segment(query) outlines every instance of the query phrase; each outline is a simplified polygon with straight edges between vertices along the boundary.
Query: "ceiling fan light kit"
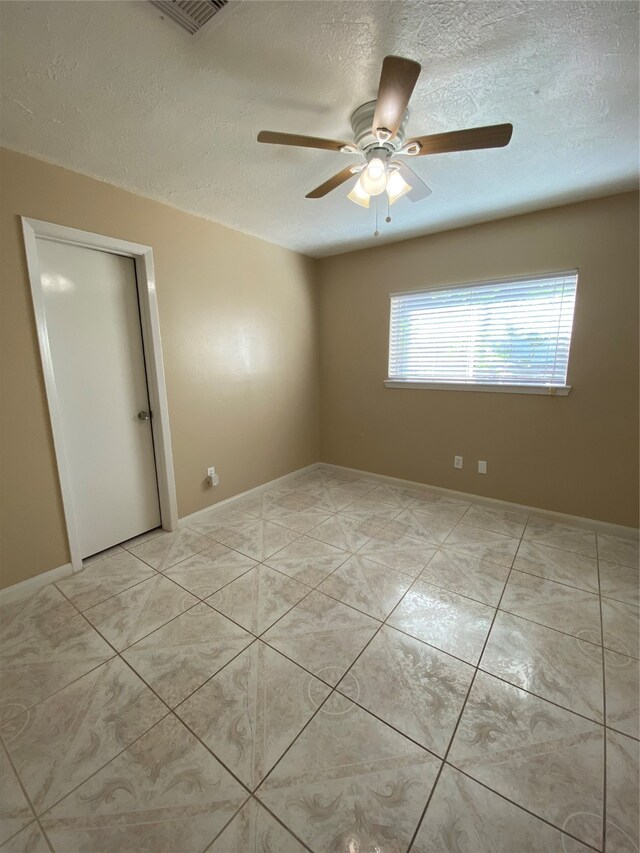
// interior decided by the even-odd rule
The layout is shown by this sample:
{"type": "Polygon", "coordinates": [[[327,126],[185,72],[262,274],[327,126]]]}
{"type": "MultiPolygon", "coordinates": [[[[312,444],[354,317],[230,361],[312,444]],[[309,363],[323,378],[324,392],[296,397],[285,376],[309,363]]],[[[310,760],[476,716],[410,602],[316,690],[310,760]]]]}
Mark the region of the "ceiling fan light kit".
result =
{"type": "MultiPolygon", "coordinates": [[[[383,63],[377,99],[363,104],[350,116],[354,142],[347,142],[262,130],[258,135],[258,142],[322,149],[361,157],[361,162],[344,169],[307,194],[307,198],[321,198],[355,176],[359,176],[346,197],[351,201],[365,208],[370,207],[372,197],[376,199],[386,192],[389,207],[405,195],[412,203],[422,200],[431,194],[431,190],[413,169],[408,166],[404,158],[479,149],[503,147],[509,143],[513,129],[511,124],[495,125],[417,137],[405,141],[406,126],[409,118],[408,104],[422,67],[416,61],[394,56],[386,56],[383,63]]],[[[376,233],[377,237],[378,204],[376,203],[376,233]]]]}

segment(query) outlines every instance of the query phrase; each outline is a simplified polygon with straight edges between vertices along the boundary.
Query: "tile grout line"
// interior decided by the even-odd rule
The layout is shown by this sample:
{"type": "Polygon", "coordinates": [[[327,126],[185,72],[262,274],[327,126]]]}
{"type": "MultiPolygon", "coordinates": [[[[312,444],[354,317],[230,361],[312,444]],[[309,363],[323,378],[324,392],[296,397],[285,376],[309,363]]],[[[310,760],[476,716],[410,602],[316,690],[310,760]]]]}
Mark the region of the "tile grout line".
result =
{"type": "MultiPolygon", "coordinates": [[[[42,813],[45,814],[60,802],[80,787],[86,782],[99,772],[101,771],[132,746],[135,742],[148,733],[159,724],[164,721],[167,717],[172,716],[178,721],[180,725],[184,726],[190,733],[211,755],[242,787],[250,796],[251,792],[247,787],[227,766],[193,730],[188,725],[176,712],[175,708],[171,708],[169,705],[155,690],[129,663],[112,645],[111,647],[114,649],[115,657],[119,658],[128,669],[132,671],[135,676],[147,687],[165,707],[168,711],[161,718],[156,721],[140,735],[115,755],[113,756],[85,779],[80,782],[77,786],[70,791],[66,793],[58,800],[42,813]]],[[[236,655],[235,654],[234,659],[258,639],[252,635],[254,639],[249,644],[236,655]]],[[[88,619],[81,613],[89,625],[97,631],[98,629],[91,625],[88,619]]],[[[245,800],[238,810],[233,814],[235,815],[246,802],[248,800],[245,800]]],[[[111,644],[106,638],[103,638],[110,646],[111,644]]],[[[226,663],[218,672],[226,666],[226,663]]],[[[197,602],[201,604],[205,602],[197,602]]],[[[109,660],[113,660],[112,656],[109,660]]],[[[180,702],[176,708],[181,704],[180,702]]],[[[230,663],[231,661],[226,662],[230,663]]]]}
{"type": "MultiPolygon", "coordinates": [[[[263,808],[290,834],[310,853],[313,853],[310,847],[289,827],[265,804],[256,797],[254,792],[251,797],[259,806],[263,808]]],[[[278,851],[274,851],[274,853],[278,853],[278,851]]]]}
{"type": "MultiPolygon", "coordinates": [[[[107,596],[105,598],[93,603],[84,609],[87,610],[102,604],[107,601],[142,584],[147,581],[164,575],[142,561],[141,562],[154,573],[147,577],[140,579],[118,591],[107,596]]],[[[53,582],[58,590],[79,612],[83,612],[67,594],[56,585],[59,583],[70,580],[81,575],[81,572],[68,578],[66,578],[61,581],[53,582]]]]}
{"type": "Polygon", "coordinates": [[[607,726],[608,722],[607,711],[606,682],[606,650],[604,644],[604,627],[602,603],[602,592],[598,538],[596,533],[596,553],[599,595],[600,629],[601,633],[602,653],[602,680],[603,702],[603,715],[605,727],[603,741],[603,796],[602,829],[602,852],[606,853],[607,831],[607,743],[608,739],[607,732],[607,726]]]}
{"type": "Polygon", "coordinates": [[[492,788],[485,783],[472,776],[466,771],[446,761],[447,766],[453,770],[463,775],[468,779],[522,811],[531,816],[536,820],[541,822],[552,828],[562,836],[566,836],[578,842],[585,847],[598,853],[603,853],[600,849],[592,844],[581,839],[564,829],[560,829],[557,825],[513,800],[504,794],[492,788]]]}
{"type": "Polygon", "coordinates": [[[83,785],[100,772],[126,751],[172,713],[168,708],[167,712],[159,719],[152,724],[148,728],[115,754],[107,761],[59,798],[38,815],[39,820],[46,816],[49,812],[61,802],[76,791],[83,785]]]}
{"type": "MultiPolygon", "coordinates": [[[[172,715],[178,720],[180,724],[184,726],[191,734],[211,755],[217,762],[221,764],[228,773],[246,790],[249,791],[250,795],[253,795],[253,793],[233,772],[226,764],[226,763],[219,758],[202,738],[200,738],[182,718],[177,714],[176,709],[185,701],[190,697],[186,697],[172,709],[168,704],[154,689],[133,667],[122,655],[110,642],[109,640],[100,633],[99,629],[90,622],[84,614],[83,612],[78,611],[80,615],[84,618],[88,625],[94,629],[115,652],[115,656],[121,659],[124,664],[133,672],[135,676],[139,678],[145,685],[162,703],[168,710],[168,713],[166,714],[157,721],[144,732],[143,735],[148,733],[150,731],[157,725],[164,720],[167,716],[172,715]]],[[[318,712],[322,706],[330,697],[335,690],[332,685],[326,684],[327,687],[329,687],[329,692],[327,696],[323,702],[318,707],[312,716],[294,739],[285,752],[290,748],[297,739],[302,732],[315,716],[318,712]]],[[[77,787],[79,787],[90,778],[109,764],[123,752],[127,750],[136,741],[134,740],[116,755],[114,756],[86,779],[81,782],[77,787]]],[[[302,667],[297,662],[292,660],[278,650],[275,649],[273,650],[280,654],[292,663],[302,669],[314,678],[316,678],[322,682],[323,680],[314,674],[302,667]]],[[[254,635],[250,632],[246,632],[254,638],[249,644],[236,655],[234,657],[232,660],[238,657],[243,652],[257,641],[263,642],[259,636],[254,635]]],[[[204,601],[200,600],[190,608],[174,617],[169,621],[173,621],[178,618],[182,615],[195,607],[199,603],[207,603],[204,601]]],[[[271,772],[284,755],[284,753],[273,766],[266,775],[261,781],[257,787],[260,787],[264,780],[271,772]]],[[[220,672],[228,665],[233,661],[229,661],[221,667],[216,673],[206,680],[209,681],[213,678],[220,672]]],[[[240,810],[245,803],[246,803],[246,799],[244,802],[225,826],[226,827],[240,810]]],[[[161,628],[165,626],[168,622],[166,622],[161,626],[148,634],[145,637],[149,636],[154,633],[161,628]]],[[[301,601],[308,596],[311,592],[316,591],[311,587],[301,601]]],[[[74,791],[69,791],[60,799],[64,799],[65,797],[70,795],[74,791]]],[[[205,684],[202,684],[188,696],[192,695],[205,684]]],[[[133,647],[134,643],[122,650],[123,652],[133,647]]],[[[60,800],[58,800],[49,808],[53,808],[53,806],[57,805],[60,800]]],[[[296,606],[301,602],[297,602],[297,603],[291,606],[290,610],[296,606]]],[[[211,844],[219,837],[220,832],[213,840],[211,844]]],[[[211,605],[207,605],[214,611],[217,612],[211,605]]],[[[238,623],[233,622],[238,625],[238,627],[245,629],[238,623]]],[[[296,837],[294,833],[287,827],[286,827],[288,831],[292,833],[296,837]]],[[[254,568],[261,564],[256,563],[252,568],[254,568]]],[[[252,569],[248,569],[244,574],[248,573],[252,569]]],[[[230,581],[230,582],[224,586],[227,586],[234,581],[230,581]]],[[[270,629],[266,628],[264,633],[270,629]]],[[[74,608],[73,602],[70,602],[74,608]]],[[[334,571],[337,571],[338,566],[334,571]]],[[[113,657],[108,659],[113,660],[113,657]]],[[[136,643],[140,641],[137,639],[136,643]]],[[[271,645],[267,647],[272,648],[271,645]]],[[[76,788],[72,789],[76,791],[76,788]]],[[[229,618],[228,616],[224,618],[229,618]]],[[[77,606],[75,609],[77,610],[77,606]]],[[[139,639],[145,639],[144,638],[139,639]]],[[[139,736],[142,737],[142,735],[139,736]]],[[[49,811],[49,809],[46,810],[49,811]]]]}
{"type": "Polygon", "coordinates": [[[189,724],[178,715],[174,709],[169,712],[179,723],[187,729],[190,733],[207,751],[233,778],[247,793],[247,798],[252,793],[251,788],[236,775],[221,758],[217,756],[203,738],[199,737],[189,724]]]}
{"type": "Polygon", "coordinates": [[[15,839],[18,834],[26,829],[35,822],[43,835],[51,851],[53,848],[49,840],[40,823],[39,817],[26,788],[23,783],[3,737],[0,736],[0,747],[3,751],[15,776],[26,802],[33,817],[34,818],[2,842],[2,846],[13,839],[15,839]]]}
{"type": "MultiPolygon", "coordinates": [[[[478,661],[478,664],[475,671],[470,688],[464,703],[463,708],[461,712],[455,727],[447,752],[443,761],[442,767],[447,764],[457,770],[460,770],[456,766],[452,764],[447,761],[449,752],[453,743],[460,722],[470,694],[476,676],[478,671],[485,672],[484,670],[480,669],[480,666],[484,652],[488,642],[495,623],[495,616],[487,636],[483,648],[482,652],[478,661]]],[[[524,540],[524,534],[526,530],[526,525],[525,527],[525,531],[523,531],[518,548],[514,557],[513,563],[503,589],[503,591],[497,606],[496,609],[496,617],[498,612],[500,612],[500,604],[502,600],[503,595],[506,590],[508,582],[511,576],[512,571],[518,571],[513,568],[520,546],[524,540]]],[[[575,837],[571,833],[567,833],[563,828],[558,827],[530,811],[531,814],[547,823],[557,829],[561,832],[571,837],[573,837],[581,843],[587,843],[580,839],[575,837]]],[[[606,705],[604,708],[604,722],[601,724],[596,721],[590,720],[590,722],[593,722],[599,725],[602,725],[605,744],[606,744],[606,734],[607,730],[606,721],[606,705]]],[[[433,796],[437,782],[435,782],[428,802],[425,808],[421,822],[423,821],[430,801],[433,796]]],[[[501,795],[497,791],[493,791],[493,789],[483,783],[479,782],[484,787],[491,791],[508,800],[508,798],[501,795]]],[[[604,669],[604,646],[601,646],[603,667],[604,669]]],[[[468,774],[461,770],[459,771],[462,772],[467,776],[475,781],[479,781],[476,780],[468,774]]],[[[412,845],[414,841],[421,824],[420,824],[412,840],[412,845]]],[[[529,810],[521,806],[517,803],[513,804],[526,811],[529,810]]],[[[604,675],[603,677],[603,704],[604,702],[604,675]]],[[[603,814],[603,832],[604,830],[605,821],[603,814]]],[[[570,713],[576,713],[575,711],[568,709],[565,710],[570,710],[570,713]]],[[[493,677],[495,677],[491,673],[487,673],[493,677]]],[[[601,621],[601,632],[602,630],[602,619],[601,621]]],[[[543,701],[549,701],[551,700],[543,699],[543,701]]],[[[592,845],[587,844],[587,846],[592,847],[592,845]]],[[[441,771],[438,777],[438,782],[441,771]]],[[[598,572],[598,578],[599,576],[599,570],[598,572]]],[[[542,699],[544,697],[538,697],[542,699]]],[[[557,704],[552,702],[551,704],[557,704]]],[[[583,716],[582,714],[577,716],[583,716]]],[[[597,849],[596,847],[591,849],[597,849]]],[[[509,612],[507,611],[501,611],[504,612],[509,612]]],[[[527,525],[529,523],[527,520],[527,525]]],[[[515,685],[511,685],[514,686],[518,687],[515,685]]],[[[510,682],[506,682],[507,684],[510,682]]],[[[605,766],[606,768],[606,761],[605,766]]],[[[606,784],[605,789],[606,791],[606,784]]]]}
{"type": "Polygon", "coordinates": [[[215,834],[215,835],[206,847],[202,849],[202,853],[207,853],[211,851],[216,841],[220,836],[235,819],[251,799],[250,794],[237,809],[233,813],[229,819],[225,822],[220,831],[215,834]]]}
{"type": "Polygon", "coordinates": [[[442,774],[443,769],[447,763],[447,760],[468,701],[472,691],[482,658],[492,632],[502,599],[506,590],[511,573],[513,564],[523,538],[522,535],[515,554],[499,600],[496,606],[491,624],[487,633],[464,700],[451,735],[450,739],[435,780],[417,825],[408,846],[408,853],[410,852],[424,822],[428,809],[438,785],[442,774]]]}
{"type": "MultiPolygon", "coordinates": [[[[52,693],[44,697],[40,700],[32,705],[27,709],[23,709],[7,719],[3,720],[3,724],[16,717],[25,710],[29,710],[36,707],[48,699],[60,692],[67,687],[75,683],[85,676],[96,670],[104,664],[110,661],[115,657],[120,658],[134,673],[137,677],[141,679],[146,686],[171,710],[174,710],[147,682],[124,657],[124,652],[127,652],[144,639],[146,639],[172,622],[175,621],[183,615],[189,612],[200,604],[206,605],[211,611],[228,620],[251,636],[252,640],[231,659],[228,661],[189,694],[174,707],[176,708],[183,702],[204,685],[218,674],[230,663],[251,645],[252,645],[254,641],[261,638],[263,634],[267,632],[272,625],[267,628],[259,635],[254,634],[246,629],[245,627],[230,617],[217,610],[204,599],[200,599],[195,603],[185,610],[182,611],[143,636],[137,639],[131,644],[119,651],[105,635],[100,631],[99,627],[95,626],[86,616],[84,611],[79,610],[72,600],[67,597],[65,593],[59,590],[59,591],[63,596],[76,611],[76,615],[82,617],[89,628],[96,632],[101,639],[110,647],[113,653],[110,656],[68,683],[63,685],[52,693]]],[[[316,587],[309,587],[308,592],[297,602],[293,605],[274,622],[274,625],[288,613],[293,609],[312,592],[315,591],[320,592],[316,587]]],[[[331,685],[323,681],[323,679],[308,670],[300,664],[289,657],[278,649],[273,649],[285,657],[291,662],[303,669],[314,677],[331,687],[331,685]]],[[[237,578],[235,578],[231,581],[229,581],[213,593],[210,595],[212,595],[228,586],[255,568],[264,564],[256,563],[237,578]]],[[[183,587],[175,581],[168,577],[167,580],[171,580],[174,584],[188,593],[194,595],[190,591],[183,587]]],[[[143,583],[147,580],[151,580],[154,578],[150,577],[133,586],[137,586],[143,583]]],[[[354,555],[348,552],[342,552],[347,555],[346,559],[354,555]]],[[[343,602],[338,602],[352,609],[357,610],[343,602]]],[[[327,577],[328,577],[341,566],[337,566],[327,577]]],[[[121,593],[115,593],[113,597],[121,593]]],[[[285,575],[283,573],[283,577],[290,577],[285,575]]],[[[122,590],[123,593],[128,590],[122,590]]],[[[322,595],[326,595],[326,593],[321,593],[322,595]]],[[[266,566],[267,568],[271,568],[270,566],[266,566]]],[[[298,581],[302,584],[304,582],[298,581]]],[[[127,589],[133,588],[132,586],[127,589]]],[[[87,608],[88,610],[92,608],[87,608]]]]}
{"type": "MultiPolygon", "coordinates": [[[[77,611],[85,620],[90,627],[97,631],[97,632],[102,638],[114,651],[114,655],[109,658],[90,671],[92,672],[109,662],[117,658],[121,660],[147,688],[151,691],[167,710],[167,713],[166,713],[152,724],[143,732],[139,736],[135,738],[121,750],[119,751],[103,764],[78,784],[49,806],[40,815],[36,812],[35,807],[32,807],[36,820],[40,821],[40,818],[45,815],[56,805],[76,790],[87,781],[109,764],[116,758],[129,748],[142,737],[150,731],[159,723],[172,713],[172,709],[167,704],[139,675],[127,662],[113,646],[88,620],[81,611],[77,611]]],[[[3,738],[0,737],[6,752],[10,753],[3,738]]],[[[15,768],[16,775],[22,787],[23,787],[21,777],[15,768]]],[[[69,601],[70,604],[77,610],[73,602],[69,601]]],[[[31,707],[38,707],[36,706],[42,703],[35,703],[37,704],[31,707]]],[[[76,679],[73,683],[75,683],[81,679],[76,679]]],[[[31,803],[30,798],[28,803],[31,803]]],[[[46,833],[43,828],[43,833],[46,833]]],[[[85,673],[86,675],[90,673],[85,673]]],[[[47,700],[42,700],[43,702],[47,700]]]]}
{"type": "MultiPolygon", "coordinates": [[[[238,815],[247,805],[252,800],[256,802],[259,809],[262,808],[300,844],[303,848],[311,853],[313,852],[293,831],[290,827],[283,823],[281,819],[271,811],[268,807],[255,797],[255,793],[251,793],[242,805],[225,824],[203,851],[203,853],[209,853],[213,851],[213,846],[238,815]]],[[[220,853],[227,853],[227,851],[220,851],[220,853]]],[[[278,851],[273,852],[278,853],[278,851]]]]}

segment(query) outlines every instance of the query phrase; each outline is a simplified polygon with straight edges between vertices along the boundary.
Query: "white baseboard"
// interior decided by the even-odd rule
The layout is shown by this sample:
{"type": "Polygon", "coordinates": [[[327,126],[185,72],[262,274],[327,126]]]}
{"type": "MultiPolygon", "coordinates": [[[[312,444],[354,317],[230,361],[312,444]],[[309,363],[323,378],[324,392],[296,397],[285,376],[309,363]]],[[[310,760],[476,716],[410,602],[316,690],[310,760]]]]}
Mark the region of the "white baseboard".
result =
{"type": "Polygon", "coordinates": [[[185,527],[198,520],[212,511],[224,508],[228,508],[237,502],[248,497],[256,495],[277,485],[284,483],[297,477],[303,473],[317,469],[323,463],[317,462],[291,472],[275,479],[259,485],[243,492],[218,502],[179,519],[179,523],[180,527],[185,527]]]}
{"type": "Polygon", "coordinates": [[[36,592],[41,588],[73,574],[73,567],[71,563],[66,564],[34,576],[23,581],[0,590],[0,604],[4,604],[9,603],[36,592]]]}
{"type": "Polygon", "coordinates": [[[638,539],[640,531],[636,528],[620,525],[614,523],[572,515],[546,509],[524,505],[489,497],[468,493],[380,474],[330,463],[321,463],[314,467],[320,467],[330,470],[346,471],[366,477],[371,477],[400,485],[417,488],[424,488],[471,502],[495,506],[508,510],[524,512],[530,515],[597,531],[606,534],[620,536],[625,538],[638,539]]]}

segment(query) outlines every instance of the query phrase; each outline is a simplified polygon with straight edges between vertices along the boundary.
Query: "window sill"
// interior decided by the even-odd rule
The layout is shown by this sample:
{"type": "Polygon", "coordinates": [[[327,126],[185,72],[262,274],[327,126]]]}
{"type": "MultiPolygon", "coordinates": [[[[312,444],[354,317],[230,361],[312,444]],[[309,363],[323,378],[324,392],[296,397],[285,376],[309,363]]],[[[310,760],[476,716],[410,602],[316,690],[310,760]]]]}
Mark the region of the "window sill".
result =
{"type": "Polygon", "coordinates": [[[502,393],[529,394],[551,396],[568,396],[572,386],[542,386],[507,384],[453,383],[404,380],[398,380],[386,379],[383,384],[388,388],[395,388],[431,390],[462,391],[502,393]]]}

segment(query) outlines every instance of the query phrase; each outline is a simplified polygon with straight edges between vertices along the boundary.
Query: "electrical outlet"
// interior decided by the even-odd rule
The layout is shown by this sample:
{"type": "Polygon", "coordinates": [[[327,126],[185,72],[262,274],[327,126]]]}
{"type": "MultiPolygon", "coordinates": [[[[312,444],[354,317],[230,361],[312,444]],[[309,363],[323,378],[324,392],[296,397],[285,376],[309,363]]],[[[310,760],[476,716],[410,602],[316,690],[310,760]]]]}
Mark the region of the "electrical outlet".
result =
{"type": "Polygon", "coordinates": [[[207,470],[207,475],[209,479],[210,485],[214,487],[219,484],[219,475],[216,474],[215,467],[209,467],[207,470]]]}
{"type": "Polygon", "coordinates": [[[454,456],[454,468],[461,469],[462,469],[463,465],[463,457],[461,456],[454,456]]]}
{"type": "Polygon", "coordinates": [[[478,460],[478,473],[481,474],[486,474],[487,472],[487,462],[484,460],[478,460]]]}

